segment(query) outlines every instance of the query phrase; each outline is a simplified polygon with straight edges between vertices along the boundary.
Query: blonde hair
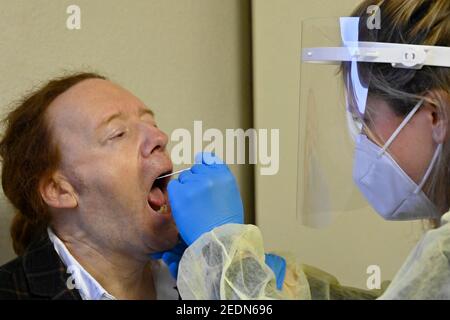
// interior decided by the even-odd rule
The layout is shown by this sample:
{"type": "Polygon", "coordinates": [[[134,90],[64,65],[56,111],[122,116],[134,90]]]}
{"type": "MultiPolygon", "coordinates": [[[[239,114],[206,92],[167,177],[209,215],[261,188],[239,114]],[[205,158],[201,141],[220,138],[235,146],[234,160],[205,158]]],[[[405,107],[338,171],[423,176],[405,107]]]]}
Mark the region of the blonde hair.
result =
{"type": "MultiPolygon", "coordinates": [[[[365,0],[353,11],[352,16],[360,17],[360,41],[372,41],[394,43],[426,45],[450,47],[450,0],[365,0]],[[381,14],[381,29],[370,29],[366,27],[369,17],[367,11],[368,7],[374,5],[378,6],[381,14]]],[[[434,106],[439,114],[447,123],[446,129],[448,134],[448,116],[450,109],[450,68],[424,66],[421,70],[393,68],[390,64],[367,63],[369,64],[360,63],[359,71],[362,79],[366,79],[369,86],[369,97],[384,100],[397,116],[406,116],[421,99],[434,106]]],[[[446,141],[443,147],[443,151],[425,187],[424,191],[442,213],[449,209],[450,202],[450,174],[449,170],[450,156],[450,143],[446,141]]],[[[342,67],[344,82],[350,71],[350,64],[344,63],[342,67]]],[[[350,84],[346,83],[347,88],[351,91],[350,84]]]]}

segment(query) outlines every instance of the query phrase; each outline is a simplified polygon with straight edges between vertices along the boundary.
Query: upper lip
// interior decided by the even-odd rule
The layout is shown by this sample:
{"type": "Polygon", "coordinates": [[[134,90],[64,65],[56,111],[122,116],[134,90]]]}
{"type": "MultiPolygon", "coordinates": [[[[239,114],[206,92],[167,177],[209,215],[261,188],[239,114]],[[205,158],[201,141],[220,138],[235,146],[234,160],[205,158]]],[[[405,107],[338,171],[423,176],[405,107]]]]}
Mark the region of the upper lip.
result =
{"type": "Polygon", "coordinates": [[[173,168],[171,162],[170,164],[170,161],[163,165],[155,172],[157,175],[152,177],[151,183],[149,187],[150,187],[150,191],[156,184],[162,191],[166,190],[166,189],[171,177],[167,177],[160,179],[156,179],[159,177],[173,172],[173,168]]]}
{"type": "MultiPolygon", "coordinates": [[[[155,179],[151,187],[152,188],[156,186],[160,188],[162,191],[166,190],[168,184],[171,178],[170,176],[167,177],[159,179],[155,179]]],[[[160,175],[159,176],[171,173],[171,171],[166,171],[168,172],[165,172],[160,175]]]]}

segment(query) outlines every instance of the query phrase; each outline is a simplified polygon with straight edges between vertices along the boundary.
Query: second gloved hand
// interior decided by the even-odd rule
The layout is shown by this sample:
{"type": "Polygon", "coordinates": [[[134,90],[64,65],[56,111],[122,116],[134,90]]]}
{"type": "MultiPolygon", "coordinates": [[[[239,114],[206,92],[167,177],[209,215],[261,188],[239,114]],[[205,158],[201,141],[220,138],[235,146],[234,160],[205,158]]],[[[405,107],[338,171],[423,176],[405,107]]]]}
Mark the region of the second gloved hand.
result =
{"type": "Polygon", "coordinates": [[[265,254],[265,262],[271,269],[274,272],[276,280],[278,290],[282,290],[283,284],[285,278],[286,270],[286,261],[283,257],[273,254],[265,254]]]}
{"type": "Polygon", "coordinates": [[[154,253],[149,256],[153,259],[156,260],[162,259],[167,266],[173,278],[177,280],[178,270],[179,264],[183,254],[187,247],[186,243],[181,239],[176,246],[170,250],[154,253]]]}
{"type": "Polygon", "coordinates": [[[216,227],[229,223],[243,223],[243,207],[241,198],[235,178],[227,166],[218,158],[211,154],[204,153],[196,155],[196,163],[191,169],[180,174],[178,179],[171,181],[168,186],[169,197],[172,213],[180,234],[187,245],[190,245],[204,233],[210,231],[216,227]]]}

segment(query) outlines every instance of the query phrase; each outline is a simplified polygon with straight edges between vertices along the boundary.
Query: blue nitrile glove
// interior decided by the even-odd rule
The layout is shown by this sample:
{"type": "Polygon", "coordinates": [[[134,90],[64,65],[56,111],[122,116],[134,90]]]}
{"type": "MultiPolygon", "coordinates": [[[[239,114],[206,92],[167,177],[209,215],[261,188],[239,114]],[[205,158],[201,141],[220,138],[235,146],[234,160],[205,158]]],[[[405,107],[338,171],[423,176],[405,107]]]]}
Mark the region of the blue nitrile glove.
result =
{"type": "Polygon", "coordinates": [[[181,236],[188,246],[190,245],[203,234],[210,231],[216,227],[229,223],[236,223],[240,224],[244,223],[242,202],[237,184],[233,175],[227,166],[220,159],[209,153],[199,153],[196,157],[196,163],[190,170],[182,172],[176,180],[170,181],[168,188],[169,198],[172,214],[181,236]]]}
{"type": "Polygon", "coordinates": [[[271,254],[265,254],[265,263],[271,268],[274,273],[276,277],[277,289],[281,291],[283,284],[286,272],[286,263],[285,259],[277,255],[271,254]]]}
{"type": "Polygon", "coordinates": [[[172,276],[177,279],[179,263],[181,259],[183,254],[187,247],[186,243],[181,239],[176,246],[170,250],[167,251],[154,253],[150,255],[152,259],[157,260],[162,259],[167,266],[172,276]]]}

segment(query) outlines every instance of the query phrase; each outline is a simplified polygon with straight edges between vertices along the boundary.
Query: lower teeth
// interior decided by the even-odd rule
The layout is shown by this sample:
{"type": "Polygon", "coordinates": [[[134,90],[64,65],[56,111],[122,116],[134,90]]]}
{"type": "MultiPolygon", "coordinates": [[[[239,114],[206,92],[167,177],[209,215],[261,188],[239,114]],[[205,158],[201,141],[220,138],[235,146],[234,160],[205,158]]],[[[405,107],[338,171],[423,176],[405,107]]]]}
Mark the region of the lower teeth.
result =
{"type": "Polygon", "coordinates": [[[162,214],[166,213],[167,211],[167,205],[162,205],[158,211],[157,212],[157,213],[162,214]]]}

